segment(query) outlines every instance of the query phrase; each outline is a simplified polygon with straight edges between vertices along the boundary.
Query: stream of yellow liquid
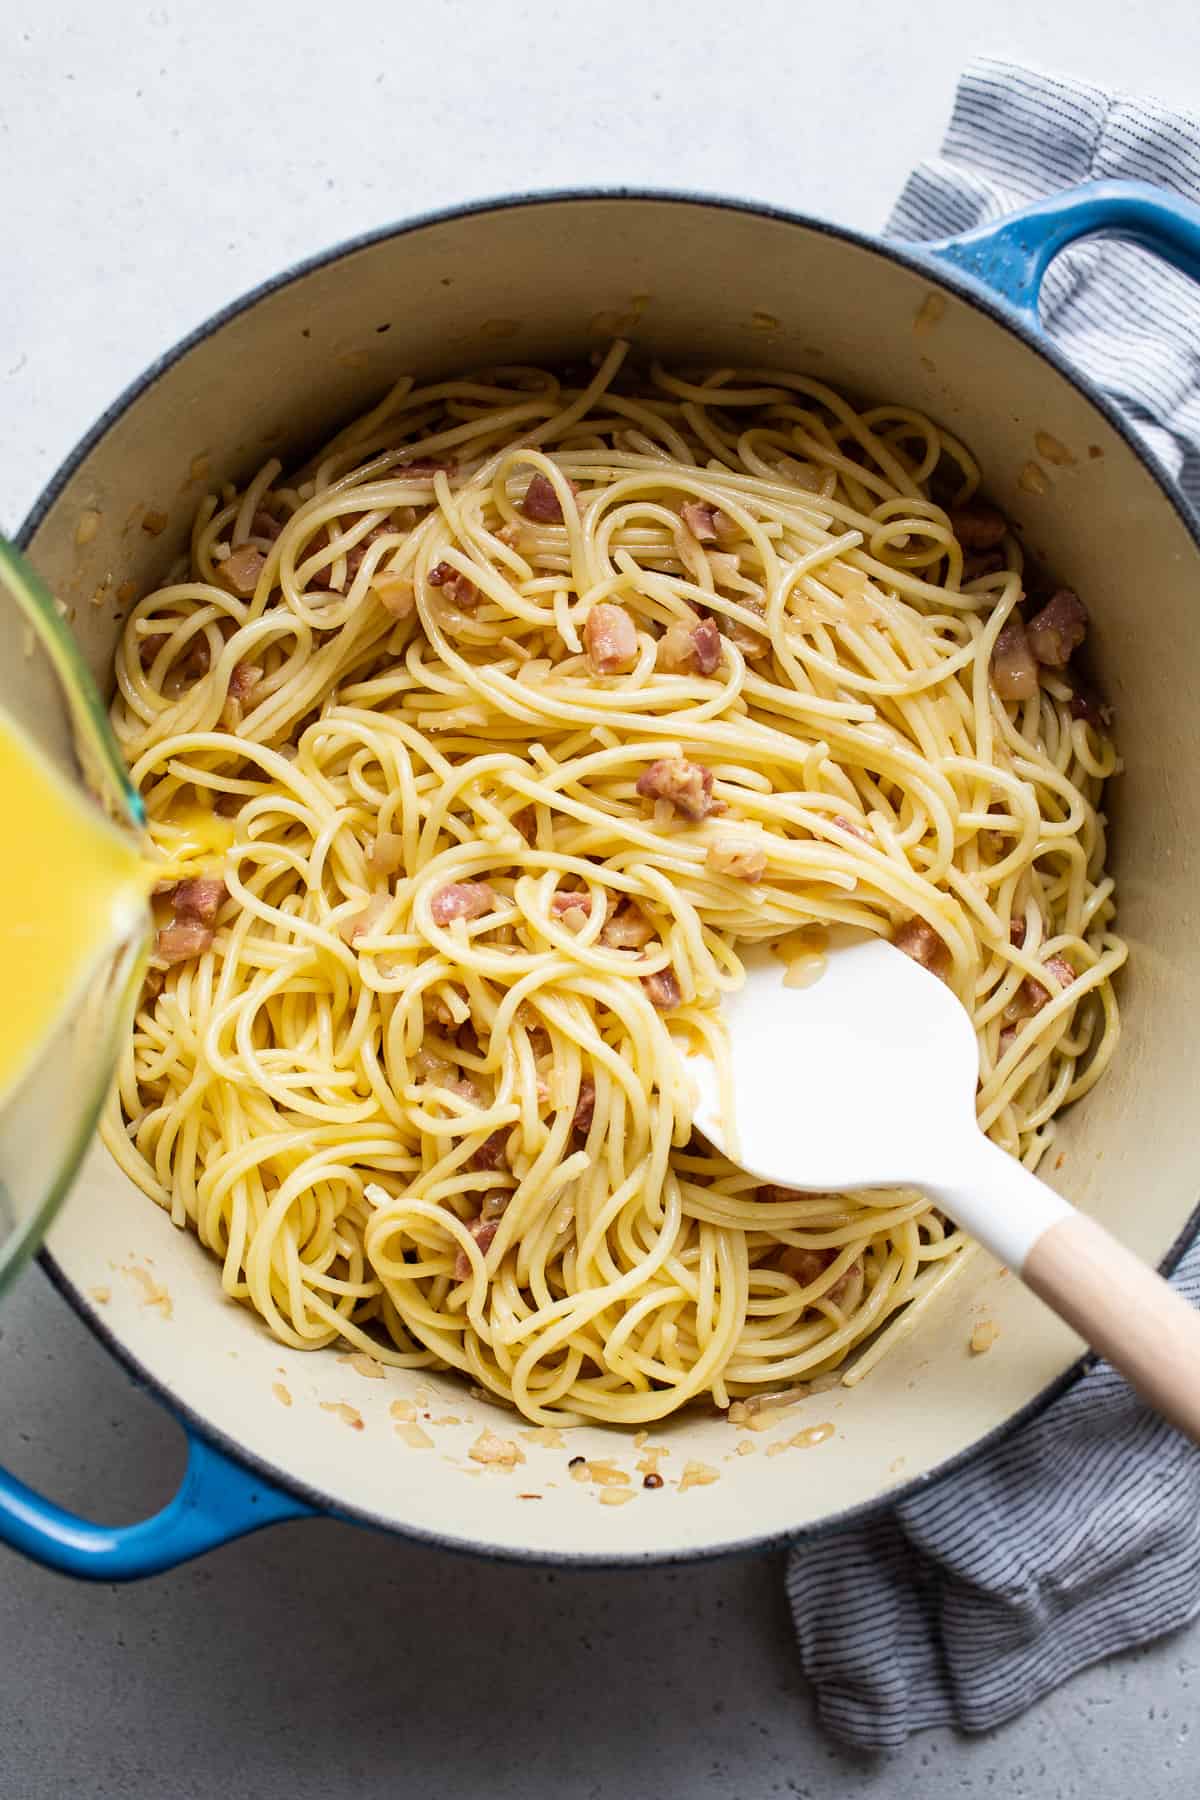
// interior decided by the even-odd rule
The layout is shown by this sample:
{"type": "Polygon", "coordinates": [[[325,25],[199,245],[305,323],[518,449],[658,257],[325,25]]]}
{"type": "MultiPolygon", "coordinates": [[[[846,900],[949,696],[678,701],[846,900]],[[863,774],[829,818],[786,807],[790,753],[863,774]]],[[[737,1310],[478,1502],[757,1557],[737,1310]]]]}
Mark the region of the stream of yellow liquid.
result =
{"type": "Polygon", "coordinates": [[[74,790],[19,727],[0,714],[0,793],[4,793],[4,877],[0,882],[0,1106],[5,1101],[108,954],[132,937],[147,918],[147,896],[163,870],[146,862],[133,839],[122,836],[81,793],[74,790]]]}

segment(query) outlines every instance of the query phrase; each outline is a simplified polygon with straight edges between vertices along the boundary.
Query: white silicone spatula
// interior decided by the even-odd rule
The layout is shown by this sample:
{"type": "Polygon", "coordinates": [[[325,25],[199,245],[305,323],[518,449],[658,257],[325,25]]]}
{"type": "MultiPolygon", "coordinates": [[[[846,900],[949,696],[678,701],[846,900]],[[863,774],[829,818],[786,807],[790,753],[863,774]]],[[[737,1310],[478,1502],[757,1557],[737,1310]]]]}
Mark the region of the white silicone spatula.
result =
{"type": "Polygon", "coordinates": [[[1144,1399],[1194,1440],[1200,1441],[1200,1314],[1097,1223],[1086,1217],[984,1136],[976,1124],[977,1042],[968,1014],[944,983],[884,940],[872,939],[829,952],[819,978],[807,986],[785,986],[785,965],[766,948],[748,953],[746,985],[723,1003],[732,1061],[732,1118],[723,1113],[714,1064],[697,1054],[686,1065],[700,1096],[694,1124],[712,1143],[761,1180],[799,1189],[842,1190],[900,1185],[917,1187],[1013,1270],[1034,1292],[1123,1373],[1144,1399]]]}

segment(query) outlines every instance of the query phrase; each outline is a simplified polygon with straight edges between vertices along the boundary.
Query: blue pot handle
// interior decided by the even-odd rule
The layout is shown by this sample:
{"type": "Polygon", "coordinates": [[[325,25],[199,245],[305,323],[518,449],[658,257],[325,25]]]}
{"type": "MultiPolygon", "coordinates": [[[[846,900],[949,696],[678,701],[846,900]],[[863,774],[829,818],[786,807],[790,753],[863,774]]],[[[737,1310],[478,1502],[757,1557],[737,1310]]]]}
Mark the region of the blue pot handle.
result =
{"type": "Polygon", "coordinates": [[[0,1470],[0,1540],[40,1563],[68,1575],[103,1581],[124,1581],[161,1572],[233,1539],[270,1524],[315,1514],[312,1507],[262,1480],[199,1437],[189,1434],[188,1463],[181,1486],[170,1502],[153,1517],[135,1524],[111,1527],[95,1524],[52,1504],[4,1470],[0,1470]]]}
{"type": "Polygon", "coordinates": [[[924,252],[963,273],[1004,300],[1028,323],[1039,329],[1038,298],[1044,275],[1057,254],[1079,239],[1100,234],[1113,235],[1136,242],[1200,282],[1200,207],[1163,189],[1141,182],[1095,181],[1048,198],[962,235],[920,246],[924,252]]]}

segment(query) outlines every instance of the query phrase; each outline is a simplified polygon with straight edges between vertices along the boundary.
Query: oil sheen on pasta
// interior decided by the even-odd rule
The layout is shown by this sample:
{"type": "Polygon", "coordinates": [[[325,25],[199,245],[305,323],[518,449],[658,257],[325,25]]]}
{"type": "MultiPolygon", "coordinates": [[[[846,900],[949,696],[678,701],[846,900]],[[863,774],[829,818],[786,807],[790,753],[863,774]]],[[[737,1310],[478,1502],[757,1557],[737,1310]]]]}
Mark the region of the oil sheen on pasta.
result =
{"type": "MultiPolygon", "coordinates": [[[[989,678],[993,645],[1022,593],[1020,546],[1010,534],[983,574],[969,565],[943,505],[969,501],[980,477],[970,453],[931,422],[897,405],[857,409],[813,379],[777,371],[630,372],[622,345],[574,376],[515,366],[422,387],[407,379],[293,476],[274,463],[200,508],[187,565],[130,611],[118,657],[114,721],[163,852],[174,856],[198,818],[229,822],[208,847],[227,890],[193,953],[156,970],[140,1009],[105,1135],[124,1169],[220,1260],[223,1284],[292,1347],[348,1344],[401,1367],[453,1367],[538,1421],[649,1422],[702,1395],[717,1403],[842,1372],[857,1380],[961,1263],[966,1242],[912,1190],[853,1195],[765,1191],[692,1136],[679,1047],[721,1041],[715,1010],[739,977],[739,945],[844,923],[883,934],[933,926],[949,983],[977,1022],[980,1121],[996,1141],[1034,1167],[1052,1139],[1054,1115],[1100,1078],[1118,1039],[1111,979],[1120,962],[1099,797],[1116,755],[1097,723],[1073,715],[1071,672],[1044,668],[1030,698],[1003,703],[989,678]],[[681,758],[712,776],[697,819],[638,780],[681,758]],[[1073,980],[1034,982],[1052,956],[1073,980]]],[[[805,1070],[796,1065],[794,1118],[802,1156],[805,1070]]]]}

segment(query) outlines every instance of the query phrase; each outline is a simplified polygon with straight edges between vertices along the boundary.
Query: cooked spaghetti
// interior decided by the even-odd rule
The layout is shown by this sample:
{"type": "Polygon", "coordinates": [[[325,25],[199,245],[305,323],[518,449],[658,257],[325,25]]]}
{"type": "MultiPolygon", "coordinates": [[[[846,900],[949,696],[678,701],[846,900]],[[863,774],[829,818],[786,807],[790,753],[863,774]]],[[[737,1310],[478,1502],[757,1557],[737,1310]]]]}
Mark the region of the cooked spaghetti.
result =
{"type": "MultiPolygon", "coordinates": [[[[682,1053],[698,1044],[722,1055],[719,998],[739,981],[739,946],[781,937],[792,954],[844,926],[889,935],[944,976],[975,1020],[980,1045],[979,1121],[1033,1168],[1052,1139],[1055,1115],[1099,1079],[1118,1041],[1112,975],[1121,962],[1099,796],[1117,758],[1074,658],[1087,618],[1073,594],[1038,590],[1006,521],[976,499],[980,471],[963,444],[904,406],[856,408],[815,380],[777,370],[630,373],[620,344],[580,373],[509,367],[422,387],[407,378],[289,480],[276,462],[200,507],[187,566],[131,608],[118,654],[114,721],[170,872],[154,961],[105,1133],[124,1170],[221,1261],[223,1284],[290,1347],[344,1344],[399,1367],[452,1367],[536,1421],[649,1422],[702,1395],[716,1402],[865,1372],[961,1263],[966,1241],[914,1190],[829,1195],[762,1188],[693,1135],[682,1053]]],[[[802,1162],[804,1085],[797,1069],[796,1118],[802,1162]]]]}

